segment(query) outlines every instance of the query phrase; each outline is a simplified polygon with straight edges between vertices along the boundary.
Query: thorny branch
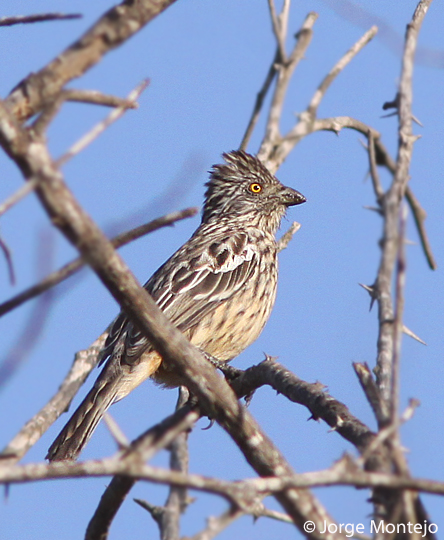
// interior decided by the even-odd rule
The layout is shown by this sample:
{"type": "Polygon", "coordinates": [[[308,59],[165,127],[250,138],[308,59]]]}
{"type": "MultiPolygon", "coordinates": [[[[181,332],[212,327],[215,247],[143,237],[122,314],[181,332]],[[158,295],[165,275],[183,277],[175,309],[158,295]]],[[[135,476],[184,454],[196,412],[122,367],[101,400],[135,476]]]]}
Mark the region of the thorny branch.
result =
{"type": "MultiPolygon", "coordinates": [[[[390,281],[393,275],[393,266],[397,250],[399,207],[402,199],[405,195],[413,211],[424,251],[431,268],[435,267],[434,261],[424,228],[424,213],[407,185],[408,177],[408,167],[415,138],[411,135],[411,86],[414,54],[419,26],[430,2],[420,2],[407,32],[402,74],[399,107],[400,120],[399,153],[395,166],[380,140],[380,134],[361,122],[349,117],[341,117],[317,119],[317,111],[320,103],[331,83],[344,67],[368,42],[375,34],[377,29],[373,27],[355,44],[322,81],[305,111],[299,115],[298,123],[284,136],[280,135],[279,125],[283,103],[287,91],[282,91],[288,81],[285,77],[287,66],[282,62],[276,70],[278,74],[265,134],[258,155],[273,172],[279,167],[293,147],[304,137],[310,133],[320,130],[330,130],[337,133],[344,127],[355,129],[366,135],[368,139],[370,170],[377,201],[384,219],[384,229],[381,264],[376,285],[371,287],[379,303],[380,332],[378,341],[377,384],[372,391],[381,394],[378,399],[371,398],[382,428],[389,419],[397,422],[394,405],[390,398],[394,396],[393,367],[393,340],[397,338],[393,333],[393,321],[394,317],[391,301],[390,281]],[[382,163],[392,170],[394,176],[392,186],[385,195],[379,180],[376,166],[382,163]],[[383,417],[390,411],[390,416],[383,417]]],[[[418,500],[403,496],[405,512],[402,516],[398,509],[398,519],[419,520],[422,509],[418,500]]],[[[400,448],[393,451],[393,459],[399,472],[408,476],[408,469],[400,448]]],[[[382,506],[389,516],[395,516],[389,507],[394,504],[386,499],[382,506]]],[[[402,320],[397,320],[397,330],[398,342],[403,328],[402,320]]],[[[386,469],[388,461],[384,460],[382,470],[386,469]]],[[[368,380],[366,388],[371,388],[368,380]]],[[[277,24],[273,24],[276,33],[277,24]]]]}
{"type": "MultiPolygon", "coordinates": [[[[409,179],[409,169],[413,151],[413,145],[416,139],[412,132],[412,82],[414,59],[419,30],[432,0],[420,0],[411,21],[407,28],[398,96],[398,114],[399,120],[398,143],[398,154],[392,184],[384,195],[382,208],[383,222],[383,233],[381,241],[381,258],[374,290],[378,306],[379,327],[377,364],[375,370],[377,386],[382,400],[386,405],[389,414],[379,425],[380,429],[390,424],[394,429],[390,443],[394,463],[397,471],[400,475],[408,478],[410,475],[406,459],[401,447],[397,428],[398,420],[398,387],[402,329],[403,287],[405,279],[405,259],[403,249],[405,222],[401,212],[402,204],[409,179]],[[391,285],[396,269],[396,309],[393,308],[391,285]],[[399,266],[395,269],[396,260],[399,266]]],[[[379,503],[383,504],[388,519],[406,522],[416,522],[421,520],[422,506],[416,495],[410,492],[399,493],[393,492],[389,494],[383,494],[379,503]]],[[[376,506],[378,512],[378,502],[376,506]]]]}
{"type": "Polygon", "coordinates": [[[398,230],[399,212],[401,201],[405,193],[409,176],[409,167],[413,150],[413,145],[415,138],[412,134],[411,104],[412,100],[412,79],[414,56],[418,33],[423,19],[431,0],[419,2],[412,21],[408,26],[399,92],[399,147],[395,171],[392,183],[384,198],[383,215],[384,219],[383,234],[381,241],[382,253],[375,286],[378,305],[378,316],[380,323],[378,342],[378,353],[376,373],[378,386],[383,400],[389,403],[392,384],[393,334],[393,326],[392,322],[394,317],[391,295],[391,284],[398,247],[398,230]]]}
{"type": "Polygon", "coordinates": [[[384,487],[394,489],[405,489],[440,495],[444,495],[444,482],[418,478],[406,478],[398,475],[369,472],[360,470],[351,458],[346,455],[329,469],[314,472],[250,479],[234,482],[226,481],[195,474],[185,474],[178,471],[153,467],[136,460],[122,458],[118,455],[100,461],[39,463],[34,463],[6,468],[0,468],[0,484],[22,483],[65,478],[98,477],[117,475],[124,475],[129,478],[148,480],[152,482],[177,486],[220,495],[246,512],[253,512],[259,498],[289,489],[328,486],[349,485],[363,488],[368,487],[384,487]]]}

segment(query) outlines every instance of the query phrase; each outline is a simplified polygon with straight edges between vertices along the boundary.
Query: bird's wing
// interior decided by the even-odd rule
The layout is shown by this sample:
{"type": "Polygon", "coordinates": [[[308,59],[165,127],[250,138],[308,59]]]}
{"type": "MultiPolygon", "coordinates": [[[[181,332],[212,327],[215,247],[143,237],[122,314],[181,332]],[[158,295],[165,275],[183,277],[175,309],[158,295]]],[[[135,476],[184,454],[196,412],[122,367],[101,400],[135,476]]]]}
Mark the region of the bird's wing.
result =
{"type": "MultiPolygon", "coordinates": [[[[177,252],[154,274],[145,287],[162,310],[176,327],[183,332],[191,328],[209,312],[236,293],[251,277],[259,263],[258,253],[255,244],[250,242],[248,236],[244,231],[201,246],[187,244],[177,252]]],[[[150,345],[146,337],[128,321],[124,315],[120,314],[113,324],[102,355],[103,360],[112,353],[117,342],[125,335],[124,357],[123,361],[132,364],[150,345]]]]}

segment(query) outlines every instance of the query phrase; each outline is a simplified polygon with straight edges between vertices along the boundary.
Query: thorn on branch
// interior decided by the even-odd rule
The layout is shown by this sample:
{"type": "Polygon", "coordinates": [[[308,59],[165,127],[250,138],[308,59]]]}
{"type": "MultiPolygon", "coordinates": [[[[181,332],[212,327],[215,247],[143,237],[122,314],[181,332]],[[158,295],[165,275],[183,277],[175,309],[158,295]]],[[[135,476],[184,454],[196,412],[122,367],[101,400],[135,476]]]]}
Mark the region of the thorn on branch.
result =
{"type": "Polygon", "coordinates": [[[417,335],[404,325],[403,326],[403,333],[414,339],[420,343],[424,345],[427,345],[427,343],[417,336],[417,335]]]}
{"type": "Polygon", "coordinates": [[[161,525],[164,512],[164,508],[159,506],[153,505],[146,501],[141,499],[134,498],[133,501],[147,511],[148,511],[151,516],[158,525],[161,525]]]}
{"type": "Polygon", "coordinates": [[[377,298],[377,293],[376,284],[371,285],[371,286],[360,283],[358,283],[362,288],[368,292],[371,298],[370,306],[369,310],[370,312],[372,308],[374,303],[377,298]]]}
{"type": "Polygon", "coordinates": [[[363,208],[376,213],[380,215],[381,216],[383,216],[383,210],[382,212],[381,208],[372,206],[364,205],[363,208]]]}

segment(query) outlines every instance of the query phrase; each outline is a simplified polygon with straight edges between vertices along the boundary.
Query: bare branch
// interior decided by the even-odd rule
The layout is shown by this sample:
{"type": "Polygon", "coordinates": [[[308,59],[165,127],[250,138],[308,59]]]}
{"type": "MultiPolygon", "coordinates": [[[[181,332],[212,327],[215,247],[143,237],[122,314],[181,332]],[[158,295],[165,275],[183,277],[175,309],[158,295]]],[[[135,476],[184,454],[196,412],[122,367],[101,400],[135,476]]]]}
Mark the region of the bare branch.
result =
{"type": "MultiPolygon", "coordinates": [[[[264,161],[272,172],[277,170],[297,143],[307,134],[320,129],[330,129],[326,127],[322,127],[318,124],[315,128],[317,110],[321,101],[332,82],[341,71],[362,48],[373,38],[377,31],[377,27],[372,27],[339,61],[323,80],[314,94],[306,110],[300,114],[297,124],[283,137],[279,135],[279,124],[282,111],[282,107],[288,84],[287,76],[291,76],[291,70],[280,69],[273,102],[270,109],[270,114],[266,134],[261,145],[258,157],[264,161]]],[[[341,128],[337,129],[336,122],[329,128],[337,133],[341,128]]],[[[294,51],[295,59],[299,60],[300,53],[296,53],[297,45],[294,51]]],[[[293,53],[288,63],[289,69],[292,65],[293,53]]],[[[309,19],[311,13],[304,24],[315,23],[309,19]]],[[[308,42],[305,47],[301,46],[304,52],[308,42]]]]}
{"type": "Polygon", "coordinates": [[[44,407],[30,420],[25,425],[20,431],[9,443],[0,454],[0,466],[5,465],[9,465],[20,460],[26,453],[40,438],[61,414],[68,409],[71,401],[92,370],[97,364],[99,351],[101,350],[105,342],[108,332],[105,332],[87,349],[76,354],[71,368],[60,386],[58,391],[44,407]]]}
{"type": "MultiPolygon", "coordinates": [[[[353,129],[364,135],[372,138],[375,149],[375,160],[376,164],[386,167],[393,175],[395,173],[396,165],[381,141],[379,132],[360,121],[351,117],[345,116],[337,116],[339,117],[317,119],[310,125],[304,122],[300,122],[292,129],[292,137],[294,137],[294,145],[296,145],[302,138],[315,131],[320,131],[324,130],[338,133],[344,128],[353,129]]],[[[420,238],[422,247],[430,268],[434,270],[437,266],[432,251],[425,228],[426,213],[413,193],[410,186],[406,185],[405,195],[413,214],[420,238]]],[[[290,135],[286,135],[284,145],[291,144],[290,135]]]]}
{"type": "Polygon", "coordinates": [[[4,17],[0,17],[0,26],[10,26],[19,24],[23,24],[39,22],[43,22],[57,20],[69,20],[82,18],[84,16],[81,14],[72,14],[50,13],[45,14],[41,14],[18,16],[4,17]]]}
{"type": "Polygon", "coordinates": [[[293,222],[290,227],[282,236],[277,243],[277,251],[280,252],[286,248],[296,232],[298,232],[301,227],[301,224],[297,222],[293,222]]]}
{"type": "MultiPolygon", "coordinates": [[[[172,485],[170,485],[168,497],[165,506],[154,506],[145,501],[135,499],[135,502],[147,510],[151,515],[158,525],[160,532],[160,536],[162,540],[179,540],[180,536],[180,519],[181,515],[186,509],[189,502],[186,488],[172,485]]],[[[187,475],[189,461],[187,440],[189,430],[182,430],[170,444],[170,470],[179,471],[187,475]]],[[[176,411],[185,406],[190,397],[189,390],[185,387],[181,387],[179,391],[179,397],[176,406],[176,411]]]]}
{"type": "Polygon", "coordinates": [[[128,448],[130,443],[122,429],[116,421],[108,411],[103,417],[104,422],[110,433],[116,443],[119,450],[123,450],[128,448]]]}
{"type": "MultiPolygon", "coordinates": [[[[180,535],[180,517],[185,511],[190,501],[187,489],[183,487],[170,486],[169,490],[169,494],[165,505],[160,528],[161,532],[161,537],[170,540],[179,539],[180,535]]],[[[177,471],[187,475],[189,471],[188,437],[190,429],[181,431],[170,444],[170,470],[177,471]]],[[[186,387],[181,387],[179,391],[179,395],[175,410],[180,410],[189,401],[190,393],[186,387]]]]}
{"type": "MultiPolygon", "coordinates": [[[[420,238],[422,247],[430,268],[434,271],[437,267],[425,228],[425,221],[427,214],[413,193],[410,186],[406,185],[405,195],[411,209],[420,238]]],[[[394,174],[396,169],[396,164],[389,154],[387,150],[382,143],[380,139],[374,137],[376,164],[384,167],[392,174],[394,174]]]]}
{"type": "MultiPolygon", "coordinates": [[[[58,113],[63,103],[67,101],[79,102],[99,105],[111,107],[117,107],[125,110],[138,108],[138,104],[135,100],[138,96],[134,99],[130,99],[131,94],[127,99],[120,98],[115,96],[106,95],[96,91],[89,91],[83,90],[70,89],[63,90],[48,104],[44,106],[41,113],[31,125],[31,129],[36,136],[41,136],[58,113]]],[[[108,125],[117,120],[119,116],[110,121],[108,125]]],[[[136,92],[137,88],[132,93],[136,92]]],[[[104,122],[107,122],[107,118],[104,122]]]]}
{"type": "Polygon", "coordinates": [[[285,48],[286,29],[281,27],[280,21],[277,15],[274,0],[268,0],[268,2],[272,24],[273,30],[277,43],[279,54],[279,59],[280,63],[284,64],[287,62],[287,58],[285,48]]]}
{"type": "Polygon", "coordinates": [[[311,100],[307,109],[307,111],[312,117],[316,116],[319,105],[331,84],[339,74],[350,62],[374,37],[377,33],[378,29],[376,26],[372,26],[347,52],[337,63],[323,80],[316,91],[311,100]]]}
{"type": "Polygon", "coordinates": [[[172,4],[176,0],[142,0],[138,2],[123,0],[121,4],[114,6],[102,16],[98,20],[87,32],[40,71],[31,74],[13,89],[11,93],[5,101],[6,106],[19,120],[24,120],[34,115],[57,97],[64,86],[71,80],[80,76],[101,60],[103,56],[117,47],[139,31],[148,23],[172,4]]]}
{"type": "Polygon", "coordinates": [[[384,191],[382,186],[380,180],[377,169],[375,150],[375,144],[373,132],[370,128],[367,135],[368,139],[368,146],[369,162],[370,174],[372,181],[373,187],[379,207],[381,208],[383,203],[384,191]]]}
{"type": "MultiPolygon", "coordinates": [[[[151,428],[135,440],[123,454],[128,456],[136,464],[149,460],[155,453],[169,445],[182,433],[190,429],[200,416],[200,412],[188,406],[181,406],[175,413],[151,428]]],[[[95,540],[99,538],[106,539],[110,526],[122,503],[138,478],[119,475],[116,475],[112,480],[102,496],[98,506],[88,525],[86,533],[85,540],[95,540]]]]}
{"type": "Polygon", "coordinates": [[[32,179],[21,187],[1,204],[0,205],[0,216],[9,210],[9,209],[20,201],[35,189],[36,184],[36,180],[32,179]]]}
{"type": "Polygon", "coordinates": [[[363,390],[372,409],[378,422],[384,422],[388,415],[387,404],[382,400],[377,386],[369,367],[366,363],[354,363],[353,367],[363,390]]]}
{"type": "Polygon", "coordinates": [[[367,458],[387,441],[400,426],[411,419],[415,410],[420,405],[419,400],[411,399],[408,406],[403,413],[397,420],[396,422],[379,431],[377,435],[357,461],[359,465],[364,463],[367,458]]]}
{"type": "MultiPolygon", "coordinates": [[[[237,505],[232,505],[224,513],[219,516],[215,517],[212,516],[207,519],[207,526],[201,531],[191,537],[184,537],[180,540],[211,540],[214,538],[235,521],[246,514],[246,512],[235,506],[237,505]]],[[[253,516],[256,520],[260,517],[267,517],[279,521],[291,524],[294,523],[289,516],[280,512],[266,508],[262,505],[258,505],[254,512],[253,516]]]]}
{"type": "Polygon", "coordinates": [[[116,96],[104,94],[100,92],[93,90],[65,89],[61,93],[65,101],[79,102],[80,103],[100,105],[110,107],[118,107],[128,109],[134,109],[138,108],[138,104],[136,100],[138,96],[135,98],[128,96],[128,98],[121,98],[116,96]]]}
{"type": "Polygon", "coordinates": [[[391,283],[399,240],[398,229],[399,210],[401,201],[405,193],[409,176],[409,167],[415,138],[412,134],[411,104],[412,100],[412,80],[414,57],[418,33],[424,16],[432,0],[424,0],[419,3],[412,20],[407,29],[406,39],[399,91],[399,147],[396,167],[392,184],[385,197],[384,210],[384,223],[383,236],[381,241],[382,251],[376,284],[376,288],[378,303],[379,332],[378,341],[378,357],[375,372],[382,398],[389,404],[392,385],[393,337],[393,321],[394,317],[391,296],[391,283]]]}
{"type": "Polygon", "coordinates": [[[86,134],[82,137],[62,156],[56,161],[56,165],[59,167],[65,164],[69,160],[83,150],[112,124],[122,116],[128,109],[127,102],[135,102],[143,91],[147,88],[149,81],[145,80],[136,87],[128,96],[124,106],[119,106],[112,111],[105,119],[97,124],[86,134]]]}
{"type": "MultiPolygon", "coordinates": [[[[0,249],[3,253],[8,271],[10,283],[12,285],[16,284],[15,283],[15,275],[14,268],[11,251],[6,243],[3,239],[1,235],[0,236],[0,249]]],[[[1,385],[1,376],[0,378],[0,387],[1,385]]]]}
{"type": "Polygon", "coordinates": [[[229,509],[219,516],[215,517],[211,516],[207,519],[207,526],[201,531],[191,537],[183,538],[181,540],[212,540],[236,520],[245,515],[245,512],[243,511],[235,505],[230,505],[229,509]]]}
{"type": "MultiPolygon", "coordinates": [[[[0,317],[4,315],[29,300],[39,295],[63,281],[74,274],[83,267],[85,263],[82,258],[77,258],[49,275],[40,282],[0,305],[0,317]]],[[[183,210],[171,213],[128,231],[120,234],[113,238],[111,242],[115,248],[121,247],[149,233],[166,226],[170,226],[177,221],[193,216],[198,212],[198,208],[192,207],[183,210]]]]}
{"type": "Polygon", "coordinates": [[[405,195],[413,214],[414,219],[419,235],[422,247],[429,265],[432,270],[436,270],[437,266],[428,238],[425,228],[425,221],[427,214],[420,204],[409,186],[407,186],[405,195]]]}
{"type": "Polygon", "coordinates": [[[124,475],[130,478],[145,480],[155,483],[172,485],[220,495],[247,513],[253,513],[264,495],[275,494],[284,490],[309,487],[344,486],[364,487],[413,490],[433,494],[444,495],[444,483],[427,479],[402,477],[398,475],[362,471],[346,454],[340,461],[336,462],[332,468],[320,471],[271,477],[248,479],[243,481],[231,482],[194,474],[184,474],[180,472],[153,467],[142,463],[132,462],[114,457],[99,461],[71,462],[35,463],[11,467],[0,467],[0,484],[23,483],[62,478],[101,477],[113,475],[124,475]]]}
{"type": "Polygon", "coordinates": [[[286,94],[291,77],[295,69],[303,57],[311,41],[313,24],[316,22],[318,16],[315,12],[311,12],[307,16],[300,30],[296,35],[297,41],[286,63],[277,63],[277,73],[278,75],[266,127],[265,134],[259,149],[258,156],[267,166],[273,173],[278,167],[273,169],[269,159],[274,145],[279,143],[281,139],[279,128],[280,120],[286,94]]]}
{"type": "Polygon", "coordinates": [[[277,64],[279,51],[277,51],[268,72],[265,80],[261,89],[257,95],[255,104],[247,127],[239,148],[241,150],[246,150],[248,144],[255,127],[260,115],[265,98],[277,72],[276,64],[277,64]]]}
{"type": "Polygon", "coordinates": [[[396,427],[395,431],[396,437],[399,435],[397,430],[398,418],[399,396],[400,363],[401,353],[401,341],[403,332],[404,293],[406,274],[405,241],[405,236],[407,213],[405,205],[402,209],[399,222],[398,248],[396,274],[395,278],[396,282],[395,287],[395,316],[393,330],[394,349],[393,354],[390,400],[390,416],[391,424],[396,427]]]}
{"type": "Polygon", "coordinates": [[[264,361],[243,371],[239,370],[231,375],[236,377],[229,382],[239,398],[250,394],[263,385],[268,385],[293,402],[298,403],[308,408],[314,420],[322,419],[333,429],[350,442],[361,452],[365,449],[376,436],[369,428],[358,419],[352,415],[347,407],[326,392],[325,387],[322,383],[308,383],[300,379],[284,366],[268,356],[264,361]]]}

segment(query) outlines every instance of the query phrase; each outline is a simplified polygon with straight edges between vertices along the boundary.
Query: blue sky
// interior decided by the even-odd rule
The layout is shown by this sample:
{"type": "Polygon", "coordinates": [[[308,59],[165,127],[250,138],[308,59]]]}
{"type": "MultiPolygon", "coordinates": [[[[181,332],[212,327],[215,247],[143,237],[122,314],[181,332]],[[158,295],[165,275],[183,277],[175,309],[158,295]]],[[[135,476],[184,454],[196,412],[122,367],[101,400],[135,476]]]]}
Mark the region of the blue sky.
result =
{"type": "MultiPolygon", "coordinates": [[[[106,230],[134,226],[175,209],[201,205],[208,168],[226,151],[237,148],[275,49],[266,2],[181,0],[71,86],[124,96],[147,76],[152,83],[139,100],[140,109],[128,113],[64,168],[67,183],[88,212],[106,230]]],[[[282,182],[301,191],[309,202],[288,212],[288,222],[298,220],[303,226],[281,256],[279,290],[274,312],[261,337],[234,362],[244,368],[270,353],[305,380],[322,382],[334,397],[346,403],[353,413],[374,429],[376,425],[350,364],[362,360],[374,367],[377,329],[376,309],[369,313],[369,297],[357,283],[373,283],[379,259],[380,217],[362,207],[374,204],[366,156],[357,133],[345,130],[338,135],[318,132],[300,143],[277,173],[282,182]]],[[[434,50],[443,50],[444,6],[435,1],[427,15],[419,39],[425,50],[415,68],[413,111],[425,127],[413,127],[423,137],[415,144],[410,185],[428,214],[427,229],[439,268],[434,273],[428,269],[410,216],[408,230],[405,324],[428,343],[426,347],[404,336],[401,372],[401,411],[413,396],[422,402],[413,419],[400,430],[412,475],[444,480],[442,454],[444,431],[442,386],[444,377],[444,281],[442,272],[444,224],[441,206],[444,196],[442,164],[444,114],[442,106],[444,70],[430,65],[434,50]]],[[[381,119],[383,103],[394,98],[402,60],[396,51],[417,1],[360,1],[367,14],[363,21],[342,2],[299,0],[291,9],[289,36],[296,32],[310,9],[318,12],[313,41],[294,77],[286,101],[282,130],[292,127],[295,113],[304,109],[321,78],[378,17],[390,28],[363,50],[334,82],[319,108],[319,117],[350,115],[381,131],[383,141],[395,157],[397,140],[397,118],[381,119]],[[342,5],[338,14],[330,7],[342,5]]],[[[77,351],[88,346],[117,314],[118,306],[92,273],[86,271],[61,288],[37,346],[0,394],[0,443],[2,447],[55,392],[77,351]]],[[[66,538],[80,538],[109,479],[94,479],[11,486],[9,497],[0,504],[1,537],[12,539],[66,538]]],[[[352,447],[323,423],[307,422],[309,412],[262,388],[249,408],[298,472],[327,468],[346,451],[357,454],[352,447]]],[[[38,70],[89,27],[111,3],[71,1],[65,9],[85,14],[82,20],[2,28],[0,34],[0,94],[3,98],[28,73],[38,70]]],[[[12,251],[17,278],[15,287],[9,285],[5,264],[0,258],[0,302],[38,280],[37,259],[42,233],[50,237],[55,256],[49,267],[56,268],[75,256],[75,251],[51,226],[32,195],[0,219],[1,235],[12,251]]],[[[190,471],[230,479],[255,476],[237,448],[217,426],[202,432],[207,420],[202,420],[190,436],[190,471]]],[[[110,411],[130,439],[170,413],[176,400],[176,391],[163,391],[148,382],[110,411]]],[[[192,234],[199,217],[150,235],[121,250],[123,256],[142,283],[192,234]]],[[[131,500],[135,496],[159,505],[165,501],[166,489],[140,483],[131,493],[113,524],[110,539],[157,537],[156,524],[131,500]]],[[[48,132],[52,156],[58,157],[109,111],[98,107],[68,103],[48,132]]],[[[315,490],[337,522],[368,523],[368,490],[332,489],[315,490]]],[[[219,537],[262,539],[298,534],[288,525],[244,517],[219,537]]],[[[204,517],[224,511],[225,501],[199,493],[183,519],[183,534],[192,535],[204,526],[204,517]]],[[[27,304],[0,320],[3,356],[15,345],[34,306],[27,304]]],[[[112,454],[115,446],[105,427],[100,426],[81,458],[86,459],[112,454]]],[[[23,184],[15,166],[1,155],[0,202],[23,184]]],[[[68,417],[64,414],[27,455],[24,462],[40,461],[68,417]]],[[[443,499],[423,496],[433,522],[444,528],[443,499]]],[[[2,15],[30,13],[29,2],[4,0],[2,15]]],[[[38,12],[65,10],[58,2],[40,1],[38,12]]],[[[247,150],[257,152],[264,123],[260,122],[247,150]]],[[[163,452],[152,463],[164,466],[168,460],[163,452]]],[[[90,379],[75,400],[77,405],[91,384],[90,379]]],[[[381,170],[381,179],[386,187],[390,178],[381,170]]],[[[268,506],[279,508],[271,499],[268,506]]]]}

